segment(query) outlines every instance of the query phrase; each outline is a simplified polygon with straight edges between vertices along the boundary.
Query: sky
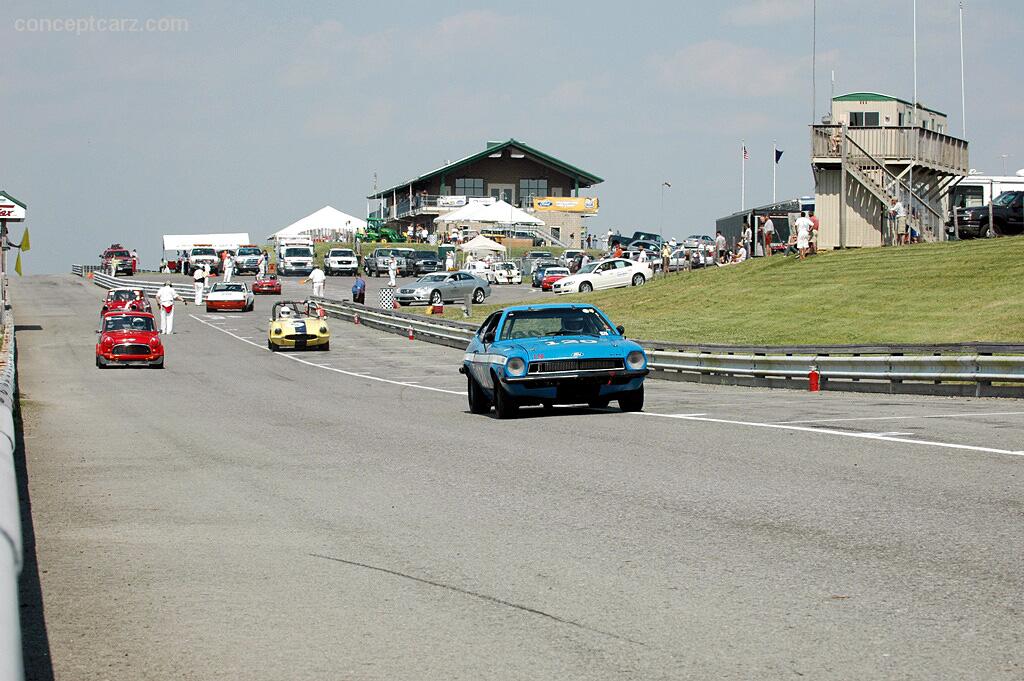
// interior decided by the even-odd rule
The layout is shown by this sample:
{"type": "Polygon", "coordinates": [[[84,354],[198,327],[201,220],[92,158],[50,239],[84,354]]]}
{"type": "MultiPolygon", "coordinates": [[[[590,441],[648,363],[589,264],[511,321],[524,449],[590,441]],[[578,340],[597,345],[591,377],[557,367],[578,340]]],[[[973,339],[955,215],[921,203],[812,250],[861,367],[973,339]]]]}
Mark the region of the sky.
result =
{"type": "MultiPolygon", "coordinates": [[[[772,200],[772,140],[785,152],[776,172],[778,199],[813,194],[808,125],[827,110],[833,70],[836,92],[875,91],[913,98],[912,0],[817,0],[816,50],[812,50],[812,0],[743,0],[643,2],[312,2],[263,7],[241,2],[34,2],[8,1],[0,19],[0,136],[0,188],[27,204],[33,250],[22,258],[25,274],[69,271],[71,263],[92,263],[112,241],[136,248],[147,266],[160,260],[161,234],[248,231],[256,240],[326,205],[363,217],[374,175],[386,187],[482,149],[487,140],[517,139],[606,179],[589,192],[601,198],[601,213],[587,222],[593,232],[663,228],[667,236],[714,232],[715,219],[740,209],[741,139],[747,145],[746,206],[761,205],[772,200]],[[70,30],[55,30],[53,19],[71,19],[70,30]],[[816,69],[816,97],[812,99],[812,53],[816,69]]],[[[1019,0],[965,0],[966,118],[972,168],[992,173],[1024,167],[1019,122],[1024,119],[1024,97],[1015,75],[1024,53],[1024,13],[1019,0]]],[[[917,0],[918,92],[923,105],[949,113],[951,134],[962,136],[958,0],[917,0]]]]}

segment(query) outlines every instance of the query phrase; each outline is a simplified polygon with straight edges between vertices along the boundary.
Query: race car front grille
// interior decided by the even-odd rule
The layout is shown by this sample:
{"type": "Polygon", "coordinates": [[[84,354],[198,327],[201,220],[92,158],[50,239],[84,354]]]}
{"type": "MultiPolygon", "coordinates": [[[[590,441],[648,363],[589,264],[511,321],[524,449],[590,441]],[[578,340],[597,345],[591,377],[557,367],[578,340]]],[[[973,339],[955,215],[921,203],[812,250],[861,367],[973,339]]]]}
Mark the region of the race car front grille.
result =
{"type": "Polygon", "coordinates": [[[112,350],[112,354],[116,356],[123,355],[147,355],[152,354],[149,345],[139,344],[123,344],[115,346],[112,350]]]}
{"type": "Polygon", "coordinates": [[[589,370],[614,370],[623,368],[623,360],[614,358],[601,358],[599,359],[572,359],[539,361],[531,362],[529,366],[529,374],[544,373],[589,370]]]}
{"type": "Polygon", "coordinates": [[[284,338],[291,341],[305,341],[312,340],[318,337],[314,334],[286,334],[284,338]]]}

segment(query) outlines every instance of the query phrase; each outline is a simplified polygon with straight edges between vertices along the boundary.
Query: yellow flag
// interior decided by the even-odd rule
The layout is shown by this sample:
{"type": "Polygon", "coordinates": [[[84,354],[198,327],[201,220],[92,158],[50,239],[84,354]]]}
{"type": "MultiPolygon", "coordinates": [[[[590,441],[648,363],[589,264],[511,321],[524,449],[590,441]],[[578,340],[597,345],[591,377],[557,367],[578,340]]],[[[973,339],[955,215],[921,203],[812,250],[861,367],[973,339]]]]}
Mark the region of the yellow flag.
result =
{"type": "Polygon", "coordinates": [[[15,265],[14,269],[19,276],[22,276],[21,253],[19,252],[17,256],[15,265]]]}
{"type": "Polygon", "coordinates": [[[29,230],[26,226],[23,236],[20,247],[22,251],[26,252],[30,250],[29,230]]]}

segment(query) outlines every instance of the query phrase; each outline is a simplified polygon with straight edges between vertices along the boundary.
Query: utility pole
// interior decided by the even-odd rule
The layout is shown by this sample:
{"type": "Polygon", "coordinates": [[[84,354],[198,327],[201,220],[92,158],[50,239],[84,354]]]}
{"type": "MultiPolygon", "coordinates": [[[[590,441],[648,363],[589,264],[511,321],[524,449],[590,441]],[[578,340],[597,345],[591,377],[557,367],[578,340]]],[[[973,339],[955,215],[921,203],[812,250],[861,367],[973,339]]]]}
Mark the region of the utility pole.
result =
{"type": "Polygon", "coordinates": [[[965,92],[965,79],[964,56],[963,23],[963,0],[959,4],[959,24],[961,79],[962,118],[962,138],[966,139],[967,132],[966,121],[965,92]]]}

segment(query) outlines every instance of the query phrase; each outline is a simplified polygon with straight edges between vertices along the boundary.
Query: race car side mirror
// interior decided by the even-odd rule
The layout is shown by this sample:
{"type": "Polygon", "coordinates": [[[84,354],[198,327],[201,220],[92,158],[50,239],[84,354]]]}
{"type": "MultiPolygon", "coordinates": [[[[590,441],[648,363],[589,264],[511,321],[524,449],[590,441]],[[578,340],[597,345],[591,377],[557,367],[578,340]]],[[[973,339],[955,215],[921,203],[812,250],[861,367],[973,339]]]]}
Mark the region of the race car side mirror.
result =
{"type": "Polygon", "coordinates": [[[619,325],[615,328],[619,334],[624,336],[625,334],[625,329],[623,325],[619,325]]]}
{"type": "Polygon", "coordinates": [[[484,334],[483,341],[486,345],[487,344],[493,343],[495,339],[495,332],[491,331],[484,334]]]}

